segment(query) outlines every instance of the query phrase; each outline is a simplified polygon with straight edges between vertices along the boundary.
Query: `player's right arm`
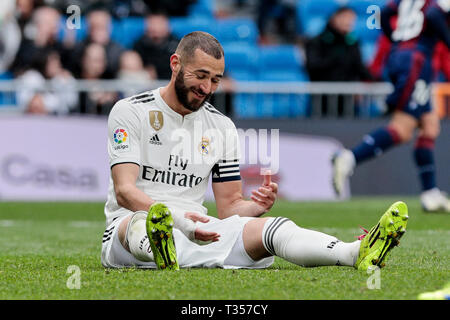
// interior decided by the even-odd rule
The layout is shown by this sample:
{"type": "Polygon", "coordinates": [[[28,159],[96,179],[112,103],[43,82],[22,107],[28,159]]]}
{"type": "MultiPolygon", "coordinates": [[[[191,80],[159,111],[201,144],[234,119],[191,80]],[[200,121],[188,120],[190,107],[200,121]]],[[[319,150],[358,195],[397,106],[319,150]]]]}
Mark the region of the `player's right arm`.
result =
{"type": "Polygon", "coordinates": [[[140,169],[138,165],[134,163],[121,163],[113,166],[111,170],[115,193],[118,205],[134,212],[137,211],[148,211],[150,207],[155,201],[142,191],[136,187],[136,182],[140,169]]]}
{"type": "Polygon", "coordinates": [[[441,40],[450,50],[450,35],[449,26],[447,20],[450,13],[450,0],[442,0],[437,2],[437,6],[430,6],[425,14],[427,22],[433,30],[433,32],[437,35],[439,40],[441,40]]]}

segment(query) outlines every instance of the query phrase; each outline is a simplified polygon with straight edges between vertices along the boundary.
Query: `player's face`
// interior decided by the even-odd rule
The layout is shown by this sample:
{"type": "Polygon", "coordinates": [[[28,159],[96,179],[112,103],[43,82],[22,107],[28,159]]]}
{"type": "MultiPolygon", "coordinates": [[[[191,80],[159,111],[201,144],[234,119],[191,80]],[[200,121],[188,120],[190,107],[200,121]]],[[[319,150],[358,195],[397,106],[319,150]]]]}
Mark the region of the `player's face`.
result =
{"type": "Polygon", "coordinates": [[[336,15],[333,20],[332,23],[335,29],[340,33],[345,35],[353,31],[356,18],[356,14],[353,11],[347,10],[336,15]]]}
{"type": "Polygon", "coordinates": [[[200,109],[205,102],[209,100],[213,93],[217,90],[224,71],[224,58],[217,59],[207,54],[201,50],[197,49],[193,58],[187,63],[184,66],[182,65],[176,77],[175,84],[175,90],[178,99],[183,106],[187,109],[194,112],[200,109]]]}

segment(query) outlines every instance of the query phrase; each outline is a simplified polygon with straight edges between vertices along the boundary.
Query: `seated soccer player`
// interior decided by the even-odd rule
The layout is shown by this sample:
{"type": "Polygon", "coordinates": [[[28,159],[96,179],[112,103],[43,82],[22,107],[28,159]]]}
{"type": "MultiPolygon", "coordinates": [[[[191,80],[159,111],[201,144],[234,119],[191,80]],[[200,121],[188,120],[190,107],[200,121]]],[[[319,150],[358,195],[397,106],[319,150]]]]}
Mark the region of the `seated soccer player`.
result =
{"type": "Polygon", "coordinates": [[[261,187],[252,192],[250,201],[243,198],[239,167],[239,148],[237,131],[232,121],[216,110],[207,100],[218,87],[224,72],[225,63],[222,45],[212,36],[203,32],[194,32],[185,36],[170,59],[171,79],[167,86],[120,100],[111,111],[108,121],[111,177],[108,199],[105,208],[107,229],[104,234],[101,259],[103,266],[116,268],[133,266],[174,270],[180,267],[264,268],[270,266],[276,256],[301,266],[352,266],[363,271],[373,265],[382,267],[386,258],[405,231],[408,218],[407,206],[402,202],[396,202],[384,213],[379,222],[362,240],[346,243],[326,234],[302,228],[287,218],[260,217],[271,209],[277,196],[278,186],[266,174],[261,187]],[[210,175],[219,218],[207,217],[207,210],[202,204],[210,175]]]}

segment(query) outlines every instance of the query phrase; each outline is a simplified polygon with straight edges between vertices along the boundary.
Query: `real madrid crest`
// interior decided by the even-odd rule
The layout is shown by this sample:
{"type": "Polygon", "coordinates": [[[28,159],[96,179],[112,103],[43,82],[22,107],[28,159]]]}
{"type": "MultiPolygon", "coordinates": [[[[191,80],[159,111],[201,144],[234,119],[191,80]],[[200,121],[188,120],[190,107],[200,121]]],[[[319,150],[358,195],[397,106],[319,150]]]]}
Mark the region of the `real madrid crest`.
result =
{"type": "Polygon", "coordinates": [[[204,137],[202,137],[202,140],[200,144],[199,145],[199,150],[202,155],[208,155],[210,152],[210,140],[208,138],[204,137]]]}
{"type": "Polygon", "coordinates": [[[163,126],[164,122],[163,115],[161,111],[153,110],[151,111],[149,111],[149,120],[151,127],[157,131],[160,130],[163,126]]]}

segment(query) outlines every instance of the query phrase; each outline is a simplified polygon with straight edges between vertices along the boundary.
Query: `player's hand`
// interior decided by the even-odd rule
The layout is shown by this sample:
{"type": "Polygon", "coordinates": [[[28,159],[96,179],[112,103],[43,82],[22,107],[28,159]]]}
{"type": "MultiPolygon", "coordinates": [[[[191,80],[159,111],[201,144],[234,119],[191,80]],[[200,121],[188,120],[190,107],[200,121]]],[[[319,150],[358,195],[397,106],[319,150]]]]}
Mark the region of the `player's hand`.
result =
{"type": "MultiPolygon", "coordinates": [[[[203,230],[199,228],[195,228],[195,239],[200,241],[201,244],[206,244],[211,242],[215,242],[219,240],[220,234],[214,232],[203,230]]],[[[200,222],[205,223],[209,222],[210,219],[206,216],[198,213],[192,212],[186,212],[185,214],[185,218],[192,220],[194,222],[200,222]]]]}
{"type": "Polygon", "coordinates": [[[271,181],[271,171],[266,171],[263,176],[264,178],[262,186],[256,190],[252,190],[251,200],[263,208],[264,213],[268,212],[272,207],[277,197],[278,187],[276,183],[271,181]]]}

